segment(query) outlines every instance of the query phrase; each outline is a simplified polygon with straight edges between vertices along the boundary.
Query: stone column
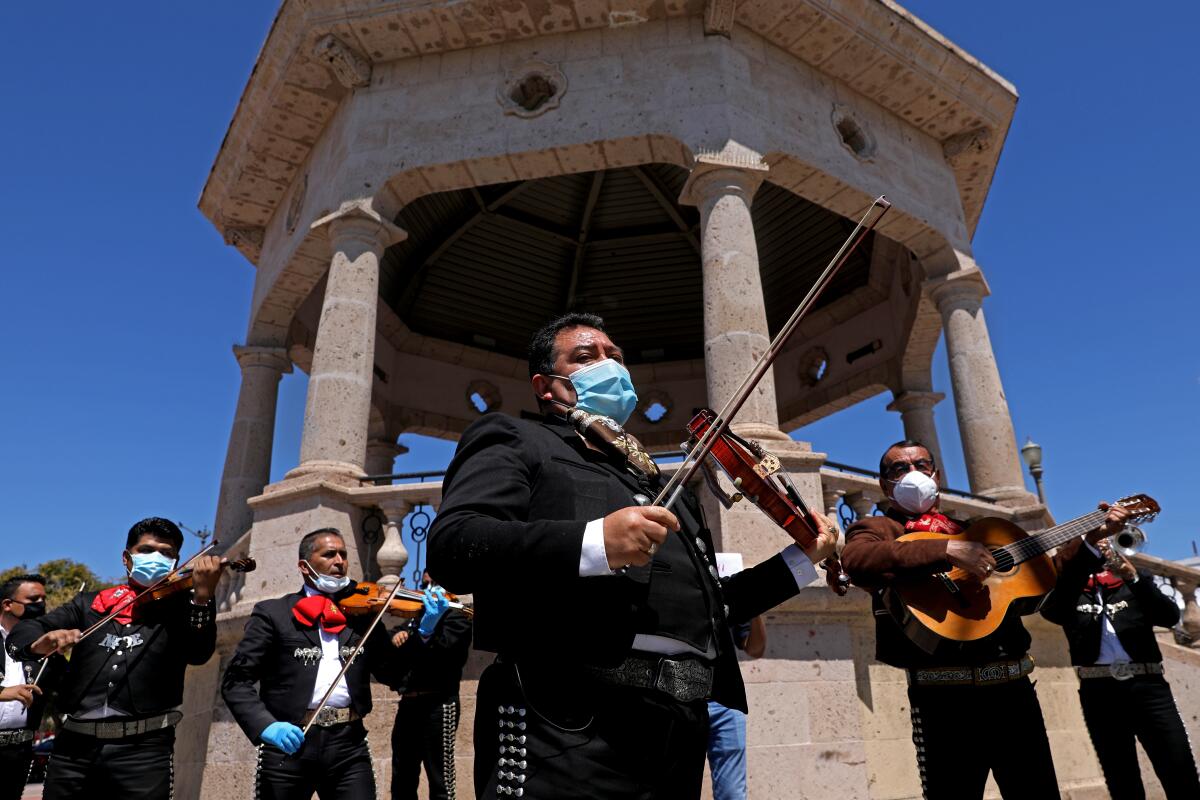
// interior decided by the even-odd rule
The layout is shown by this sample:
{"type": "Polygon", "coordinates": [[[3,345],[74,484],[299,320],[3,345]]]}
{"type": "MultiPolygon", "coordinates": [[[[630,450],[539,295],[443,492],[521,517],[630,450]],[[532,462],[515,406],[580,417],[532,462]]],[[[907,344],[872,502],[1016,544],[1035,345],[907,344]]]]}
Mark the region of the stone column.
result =
{"type": "Polygon", "coordinates": [[[1196,599],[1196,591],[1200,583],[1194,580],[1188,580],[1177,576],[1172,582],[1174,586],[1180,593],[1184,603],[1184,607],[1181,617],[1181,627],[1189,638],[1188,647],[1200,647],[1200,607],[1196,599]]]}
{"type": "Polygon", "coordinates": [[[233,351],[241,369],[242,378],[223,471],[213,536],[224,546],[230,546],[252,527],[253,514],[246,501],[262,492],[269,480],[279,380],[283,373],[292,371],[291,362],[283,348],[247,346],[234,346],[233,351]]]}
{"type": "MultiPolygon", "coordinates": [[[[766,165],[748,160],[721,156],[699,157],[680,195],[680,202],[699,208],[704,312],[705,364],[708,404],[719,413],[737,390],[770,342],[751,207],[753,198],[769,170],[766,165]]],[[[732,429],[743,436],[762,441],[765,447],[779,455],[806,503],[813,509],[823,508],[819,470],[825,455],[812,453],[807,444],[793,442],[779,427],[773,371],[768,371],[736,416],[732,429]]],[[[710,500],[705,505],[706,516],[721,549],[742,553],[747,568],[770,556],[790,540],[768,518],[746,501],[726,510],[710,500]]]]}
{"type": "Polygon", "coordinates": [[[394,467],[395,458],[408,452],[408,448],[398,443],[382,439],[372,439],[367,442],[364,469],[367,475],[379,475],[392,474],[394,467]]]}
{"type": "Polygon", "coordinates": [[[983,297],[989,292],[981,271],[973,266],[927,282],[926,286],[942,317],[955,403],[971,492],[1016,505],[1037,503],[1025,487],[1013,427],[981,306],[983,297]]]}
{"type": "Polygon", "coordinates": [[[386,247],[405,238],[406,233],[362,204],[351,204],[312,224],[314,229],[327,230],[332,256],[315,344],[305,412],[299,466],[287,474],[289,478],[315,473],[356,477],[363,475],[372,393],[380,260],[386,247]]]}
{"type": "Polygon", "coordinates": [[[934,406],[946,397],[944,393],[928,391],[907,391],[894,395],[893,401],[887,406],[887,410],[899,412],[901,416],[905,438],[921,442],[927,447],[937,463],[943,486],[946,485],[946,474],[934,418],[934,406]]]}
{"type": "Polygon", "coordinates": [[[863,519],[872,515],[879,501],[873,496],[865,492],[854,492],[846,495],[846,501],[854,512],[856,520],[863,519]]]}

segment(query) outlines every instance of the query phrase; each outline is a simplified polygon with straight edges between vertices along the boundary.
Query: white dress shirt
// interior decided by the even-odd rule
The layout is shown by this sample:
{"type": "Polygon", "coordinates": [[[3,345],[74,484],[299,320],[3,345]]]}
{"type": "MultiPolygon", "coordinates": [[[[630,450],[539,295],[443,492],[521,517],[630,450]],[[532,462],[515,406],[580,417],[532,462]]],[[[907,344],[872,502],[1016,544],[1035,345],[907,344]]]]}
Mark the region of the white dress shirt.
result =
{"type": "MultiPolygon", "coordinates": [[[[579,577],[591,577],[616,574],[608,565],[603,533],[603,518],[589,521],[585,528],[580,558],[579,577]]],[[[712,658],[716,655],[715,646],[710,643],[707,651],[702,651],[676,639],[657,635],[639,633],[635,635],[632,647],[636,651],[666,655],[692,654],[712,658]]],[[[784,548],[780,553],[797,583],[798,588],[803,589],[817,577],[815,568],[799,546],[793,544],[784,548]]]]}
{"type": "MultiPolygon", "coordinates": [[[[320,637],[322,649],[322,657],[320,661],[311,699],[308,708],[316,709],[327,691],[341,670],[342,666],[338,636],[323,629],[318,621],[316,629],[320,637]]],[[[333,708],[344,708],[350,706],[350,693],[344,675],[338,682],[325,706],[333,708]]],[[[306,596],[322,594],[305,583],[304,590],[306,596]]]]}
{"type": "MultiPolygon", "coordinates": [[[[27,712],[25,706],[19,701],[10,701],[0,702],[0,730],[22,729],[26,724],[27,720],[27,712]]],[[[5,645],[7,636],[7,632],[0,628],[0,649],[4,650],[5,665],[2,686],[6,688],[26,684],[22,663],[14,660],[8,653],[5,645]]]]}

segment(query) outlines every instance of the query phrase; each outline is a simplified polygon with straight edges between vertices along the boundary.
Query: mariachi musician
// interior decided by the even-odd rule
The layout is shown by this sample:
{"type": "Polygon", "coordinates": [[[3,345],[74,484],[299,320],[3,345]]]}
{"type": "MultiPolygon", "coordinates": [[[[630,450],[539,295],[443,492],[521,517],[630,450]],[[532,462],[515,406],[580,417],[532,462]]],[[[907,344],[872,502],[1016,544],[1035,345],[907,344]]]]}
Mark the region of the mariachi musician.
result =
{"type": "Polygon", "coordinates": [[[795,546],[730,578],[718,581],[712,540],[695,497],[685,492],[672,511],[646,503],[659,489],[657,474],[643,468],[650,461],[630,436],[626,453],[584,436],[564,420],[564,409],[581,409],[623,426],[638,402],[620,349],[609,337],[599,316],[574,312],[554,320],[533,335],[529,351],[530,382],[543,416],[518,419],[496,413],[485,415],[464,432],[445,479],[442,504],[429,537],[429,572],[450,591],[475,594],[475,648],[499,654],[480,678],[475,726],[475,784],[478,798],[512,797],[689,799],[700,796],[708,726],[707,700],[745,711],[747,698],[728,625],[748,620],[797,594],[816,574],[812,564],[832,552],[838,532],[827,522],[807,553],[795,546]],[[537,601],[513,608],[514,586],[519,596],[537,601]]]}
{"type": "Polygon", "coordinates": [[[221,559],[203,555],[192,560],[192,590],[144,603],[131,601],[168,576],[176,566],[183,543],[182,531],[171,521],[151,516],[130,528],[122,556],[129,582],[102,591],[82,593],[45,616],[22,620],[7,638],[7,650],[14,659],[26,661],[70,650],[69,662],[58,690],[58,709],[67,716],[56,737],[42,796],[48,800],[88,796],[155,799],[171,797],[173,781],[174,726],[180,721],[186,667],[207,663],[216,647],[214,592],[221,573],[221,559]]]}
{"type": "MultiPolygon", "coordinates": [[[[996,568],[995,558],[982,543],[953,539],[968,526],[943,514],[938,508],[939,474],[929,449],[917,441],[905,440],[889,446],[881,457],[879,486],[888,500],[886,514],[861,518],[848,528],[841,562],[855,584],[871,592],[876,623],[876,659],[907,671],[913,735],[925,800],[968,800],[982,798],[990,770],[1006,800],[1059,800],[1059,791],[1040,706],[1028,674],[1034,669],[1028,650],[1031,640],[1018,615],[1010,613],[993,633],[970,643],[942,642],[930,654],[912,642],[884,606],[884,592],[893,584],[958,568],[975,580],[984,581],[996,568]],[[918,530],[950,535],[950,540],[896,541],[899,537],[918,530]]],[[[1114,504],[1101,527],[1087,533],[1086,539],[1096,541],[1119,532],[1130,513],[1114,504]]],[[[1079,556],[1064,563],[1064,571],[1086,575],[1100,559],[1084,547],[1079,556]]]]}
{"type": "Polygon", "coordinates": [[[336,528],[322,528],[306,534],[298,544],[298,569],[304,579],[301,590],[256,604],[222,681],[222,695],[233,716],[251,742],[259,746],[255,796],[267,800],[309,799],[315,791],[321,799],[375,797],[376,787],[363,719],[372,709],[370,676],[389,684],[395,681],[396,651],[383,627],[375,627],[363,642],[370,620],[344,613],[337,602],[355,594],[356,584],[347,576],[348,556],[343,536],[336,528]]]}
{"type": "MultiPolygon", "coordinates": [[[[42,719],[48,694],[55,685],[65,666],[65,660],[59,655],[27,661],[15,660],[6,650],[3,654],[0,695],[0,800],[20,800],[33,760],[33,741],[42,719]]],[[[36,619],[46,614],[45,578],[36,574],[20,574],[12,577],[0,584],[0,644],[20,621],[36,619]]]]}

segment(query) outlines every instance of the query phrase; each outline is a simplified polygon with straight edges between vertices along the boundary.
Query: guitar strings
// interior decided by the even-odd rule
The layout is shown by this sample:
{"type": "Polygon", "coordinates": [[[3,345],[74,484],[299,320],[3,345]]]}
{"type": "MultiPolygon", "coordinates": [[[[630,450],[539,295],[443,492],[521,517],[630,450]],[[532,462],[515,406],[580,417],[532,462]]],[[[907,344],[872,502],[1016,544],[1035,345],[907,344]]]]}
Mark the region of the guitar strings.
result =
{"type": "Polygon", "coordinates": [[[1096,523],[1105,517],[1105,511],[1095,511],[1034,536],[991,550],[997,566],[997,571],[1004,572],[1073,538],[1094,528],[1096,523]]]}

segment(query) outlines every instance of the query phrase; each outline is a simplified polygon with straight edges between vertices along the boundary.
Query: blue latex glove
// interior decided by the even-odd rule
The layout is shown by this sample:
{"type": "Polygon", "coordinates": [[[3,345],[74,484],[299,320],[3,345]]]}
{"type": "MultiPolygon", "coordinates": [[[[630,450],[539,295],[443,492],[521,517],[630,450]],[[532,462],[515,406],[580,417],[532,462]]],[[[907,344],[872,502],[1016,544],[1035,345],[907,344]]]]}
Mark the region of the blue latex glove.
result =
{"type": "Polygon", "coordinates": [[[445,590],[439,586],[432,586],[425,589],[423,598],[424,612],[418,630],[423,639],[429,639],[435,631],[438,623],[450,608],[450,602],[445,595],[445,590]]]}
{"type": "Polygon", "coordinates": [[[289,755],[296,753],[304,743],[304,734],[301,728],[286,722],[277,721],[269,725],[260,735],[260,739],[265,743],[272,745],[289,755]]]}

